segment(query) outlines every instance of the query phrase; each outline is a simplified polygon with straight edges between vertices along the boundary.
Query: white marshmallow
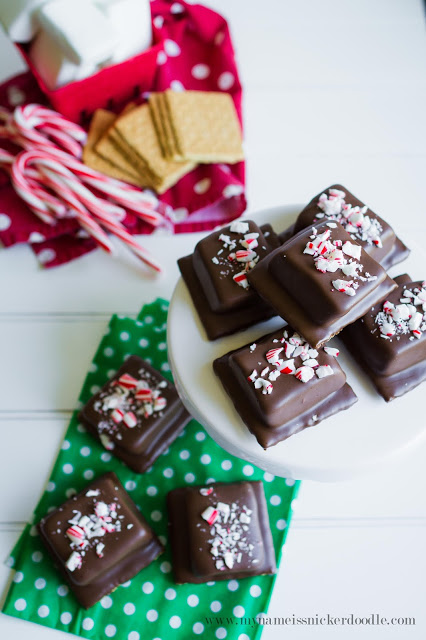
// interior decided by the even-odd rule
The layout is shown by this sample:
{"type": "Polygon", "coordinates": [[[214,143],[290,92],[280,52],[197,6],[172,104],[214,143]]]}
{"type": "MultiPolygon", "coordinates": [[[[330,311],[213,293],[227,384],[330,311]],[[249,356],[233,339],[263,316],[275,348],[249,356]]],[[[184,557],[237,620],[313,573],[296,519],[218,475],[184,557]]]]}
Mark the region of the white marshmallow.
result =
{"type": "Polygon", "coordinates": [[[36,37],[34,42],[31,46],[29,53],[29,57],[46,85],[50,90],[54,90],[65,85],[92,75],[96,70],[95,65],[77,65],[67,59],[58,43],[47,32],[41,32],[36,37]]]}
{"type": "Polygon", "coordinates": [[[0,0],[0,21],[12,41],[17,42],[29,42],[34,36],[38,29],[38,24],[36,18],[36,11],[48,0],[0,0]]]}
{"type": "Polygon", "coordinates": [[[141,53],[150,47],[152,43],[152,29],[150,4],[149,0],[96,0],[96,3],[110,21],[119,35],[119,42],[114,50],[111,62],[118,63],[133,57],[141,53]]]}
{"type": "Polygon", "coordinates": [[[119,39],[117,32],[112,24],[98,7],[89,0],[54,0],[42,6],[37,13],[41,27],[55,39],[67,58],[75,64],[98,64],[106,62],[111,58],[119,39]]]}

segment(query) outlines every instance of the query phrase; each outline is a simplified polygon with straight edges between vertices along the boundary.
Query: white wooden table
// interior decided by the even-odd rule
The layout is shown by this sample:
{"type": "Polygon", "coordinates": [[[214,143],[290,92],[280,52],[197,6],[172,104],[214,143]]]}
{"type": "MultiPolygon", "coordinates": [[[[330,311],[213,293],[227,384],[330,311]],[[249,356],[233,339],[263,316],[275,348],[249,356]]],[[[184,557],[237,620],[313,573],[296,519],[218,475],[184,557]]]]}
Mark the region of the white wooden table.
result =
{"type": "MultiPolygon", "coordinates": [[[[425,247],[426,103],[426,41],[422,0],[262,0],[210,0],[210,4],[230,19],[245,90],[245,109],[249,212],[282,203],[303,202],[330,183],[341,181],[384,216],[404,236],[404,230],[413,231],[425,247]]],[[[190,251],[199,236],[143,239],[154,252],[160,249],[167,260],[167,275],[158,283],[143,277],[133,263],[109,258],[99,252],[52,271],[41,272],[27,246],[0,252],[0,558],[6,557],[38,499],[48,475],[91,357],[112,312],[132,314],[157,295],[170,296],[177,278],[176,258],[190,251]]],[[[409,628],[393,626],[353,627],[317,626],[266,627],[263,640],[323,638],[408,638],[423,639],[426,635],[424,597],[426,514],[426,447],[384,469],[349,483],[330,485],[304,482],[269,612],[272,617],[329,615],[416,617],[416,625],[409,628]]],[[[0,616],[0,638],[10,640],[36,640],[65,637],[61,633],[0,616]]],[[[0,78],[5,78],[24,67],[5,37],[0,36],[0,78]]],[[[413,407],[409,420],[425,420],[424,407],[413,407]]],[[[7,585],[9,570],[0,565],[0,590],[7,585]]]]}

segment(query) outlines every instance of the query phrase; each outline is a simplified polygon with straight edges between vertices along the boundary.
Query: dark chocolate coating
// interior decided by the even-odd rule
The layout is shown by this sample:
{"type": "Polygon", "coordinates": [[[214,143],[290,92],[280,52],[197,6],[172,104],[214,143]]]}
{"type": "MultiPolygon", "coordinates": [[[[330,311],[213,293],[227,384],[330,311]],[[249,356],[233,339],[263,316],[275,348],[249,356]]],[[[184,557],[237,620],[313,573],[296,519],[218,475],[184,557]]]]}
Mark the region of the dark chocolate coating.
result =
{"type": "MultiPolygon", "coordinates": [[[[383,230],[381,237],[382,247],[354,238],[373,259],[381,264],[385,270],[407,258],[410,251],[396,235],[391,226],[384,220],[370,209],[365,213],[372,219],[377,219],[383,230]]],[[[319,197],[324,193],[328,193],[330,189],[335,189],[346,192],[345,202],[353,206],[363,208],[366,204],[357,198],[342,185],[335,184],[322,191],[314,197],[299,215],[294,225],[293,234],[316,223],[321,218],[317,218],[317,214],[322,214],[323,212],[318,205],[319,197]]]]}
{"type": "MultiPolygon", "coordinates": [[[[200,269],[194,265],[200,263],[200,256],[195,260],[197,248],[194,253],[178,260],[178,265],[183,278],[191,296],[194,305],[209,340],[213,340],[246,328],[271,317],[275,314],[274,310],[264,303],[253,289],[244,290],[232,281],[222,279],[217,278],[218,266],[211,263],[210,253],[208,262],[216,268],[212,270],[216,277],[215,287],[224,286],[224,290],[219,296],[226,307],[224,292],[231,292],[235,297],[234,302],[230,304],[226,310],[219,312],[213,310],[209,301],[212,296],[212,285],[208,278],[200,278],[200,269]],[[235,303],[235,299],[243,303],[238,307],[235,303]]],[[[269,224],[260,227],[269,252],[281,245],[278,237],[269,224]]],[[[212,242],[217,251],[217,238],[220,233],[228,233],[226,228],[215,234],[212,242]]],[[[209,236],[200,242],[210,241],[211,236],[209,236]]]]}
{"type": "Polygon", "coordinates": [[[219,580],[239,579],[257,575],[274,574],[276,570],[275,556],[263,486],[260,481],[251,482],[245,481],[234,483],[215,483],[207,486],[214,490],[209,496],[203,496],[200,492],[201,487],[183,487],[172,490],[167,497],[172,554],[173,570],[176,583],[200,583],[219,580]],[[215,558],[210,552],[211,526],[200,516],[208,506],[214,507],[218,502],[235,503],[239,509],[246,507],[252,511],[251,521],[245,534],[249,543],[253,545],[252,554],[242,553],[241,561],[230,568],[226,567],[222,570],[218,570],[215,565],[215,558]]]}
{"type": "MultiPolygon", "coordinates": [[[[268,350],[281,345],[273,340],[279,340],[283,333],[282,329],[256,340],[256,350],[250,351],[250,343],[215,360],[213,364],[214,370],[232,401],[238,414],[262,447],[267,448],[276,444],[307,427],[315,425],[326,418],[353,405],[358,400],[351,387],[346,382],[346,377],[335,357],[320,350],[316,359],[320,366],[330,365],[335,374],[321,379],[315,376],[305,384],[292,375],[281,374],[273,383],[273,390],[271,394],[262,394],[260,389],[256,389],[248,377],[254,369],[260,370],[269,365],[265,355],[268,350]]],[[[297,368],[304,364],[298,356],[294,361],[297,368]]],[[[291,328],[285,327],[291,332],[291,328]]]]}
{"type": "Polygon", "coordinates": [[[379,393],[387,401],[403,395],[417,386],[426,379],[426,335],[424,331],[420,339],[413,338],[410,334],[395,336],[391,339],[383,339],[378,326],[375,322],[375,318],[386,299],[396,306],[404,295],[404,290],[422,286],[422,281],[412,282],[408,274],[396,278],[398,288],[372,308],[365,316],[347,328],[342,332],[341,337],[350,352],[360,365],[364,372],[369,376],[379,393]]]}
{"type": "Polygon", "coordinates": [[[110,472],[93,481],[81,492],[71,498],[60,507],[42,519],[37,527],[42,540],[78,601],[85,608],[91,607],[104,596],[112,592],[116,587],[130,579],[154,560],[163,552],[164,548],[149,525],[140,513],[114,473],[110,472]],[[85,552],[81,568],[71,571],[66,567],[66,563],[73,550],[65,533],[69,526],[69,522],[78,510],[83,517],[93,512],[94,504],[100,501],[110,504],[117,503],[117,513],[121,520],[122,527],[120,531],[108,533],[98,539],[105,545],[102,558],[98,557],[93,546],[85,552]],[[99,495],[92,497],[86,495],[89,490],[99,490],[99,495]]]}
{"type": "MultiPolygon", "coordinates": [[[[265,258],[248,273],[249,281],[266,302],[276,309],[277,313],[296,329],[312,346],[320,346],[342,330],[346,326],[364,315],[368,309],[389,294],[397,285],[375,261],[362,249],[359,262],[364,266],[364,274],[368,272],[371,276],[376,276],[376,280],[369,282],[360,282],[355,296],[349,296],[333,288],[332,281],[346,278],[340,271],[333,273],[317,271],[312,255],[302,253],[312,234],[312,227],[301,231],[265,258]]],[[[332,239],[356,244],[339,223],[332,231],[332,239]]],[[[319,235],[328,229],[327,222],[321,222],[314,225],[319,235]]]]}
{"type": "Polygon", "coordinates": [[[146,471],[179,434],[191,418],[182,403],[173,384],[168,381],[145,361],[137,356],[130,356],[111,380],[106,383],[102,389],[90,399],[80,413],[79,418],[89,431],[93,435],[99,440],[102,433],[111,440],[111,452],[133,470],[140,474],[146,471]],[[105,415],[100,406],[103,399],[116,388],[114,383],[124,374],[128,374],[138,380],[144,379],[154,386],[162,385],[161,394],[167,401],[167,405],[164,410],[146,417],[135,412],[138,419],[136,426],[132,428],[127,428],[122,421],[118,426],[109,415],[105,415]]]}

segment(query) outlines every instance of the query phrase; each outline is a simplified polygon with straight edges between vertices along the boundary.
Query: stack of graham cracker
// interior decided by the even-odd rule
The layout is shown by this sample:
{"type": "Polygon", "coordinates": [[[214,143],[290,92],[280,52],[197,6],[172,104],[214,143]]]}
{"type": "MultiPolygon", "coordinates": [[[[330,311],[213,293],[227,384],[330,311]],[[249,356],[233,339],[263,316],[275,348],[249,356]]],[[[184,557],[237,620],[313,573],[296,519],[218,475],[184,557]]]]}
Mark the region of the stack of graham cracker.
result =
{"type": "Polygon", "coordinates": [[[102,109],[96,111],[93,117],[83,155],[84,162],[89,166],[105,174],[141,187],[153,189],[160,194],[167,190],[199,163],[233,163],[243,160],[241,130],[233,101],[228,93],[191,91],[177,92],[168,90],[160,93],[152,93],[147,103],[140,106],[130,105],[118,116],[102,109]]]}

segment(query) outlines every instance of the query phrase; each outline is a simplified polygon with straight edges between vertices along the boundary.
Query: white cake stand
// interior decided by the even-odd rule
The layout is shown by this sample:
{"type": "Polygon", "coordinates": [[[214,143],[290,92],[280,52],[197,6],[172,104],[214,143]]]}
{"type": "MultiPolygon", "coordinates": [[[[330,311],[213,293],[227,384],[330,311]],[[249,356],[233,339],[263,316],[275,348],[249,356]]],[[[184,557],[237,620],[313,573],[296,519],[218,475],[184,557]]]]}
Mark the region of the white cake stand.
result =
{"type": "MultiPolygon", "coordinates": [[[[426,414],[420,410],[426,389],[426,384],[388,404],[377,394],[372,385],[336,339],[331,342],[340,348],[339,362],[359,399],[358,404],[264,451],[242,422],[212,369],[212,361],[232,349],[237,348],[283,325],[283,319],[275,318],[229,337],[208,342],[184,282],[180,279],[173,294],[168,318],[168,347],[171,366],[179,393],[188,411],[202,424],[217,443],[227,451],[278,476],[326,481],[348,479],[388,463],[426,439],[426,414]]],[[[409,233],[402,236],[412,249],[411,257],[403,265],[392,268],[392,275],[408,272],[414,280],[425,278],[425,256],[409,233]]],[[[265,210],[251,216],[260,224],[270,221],[277,231],[283,231],[303,207],[295,205],[265,210]]]]}

